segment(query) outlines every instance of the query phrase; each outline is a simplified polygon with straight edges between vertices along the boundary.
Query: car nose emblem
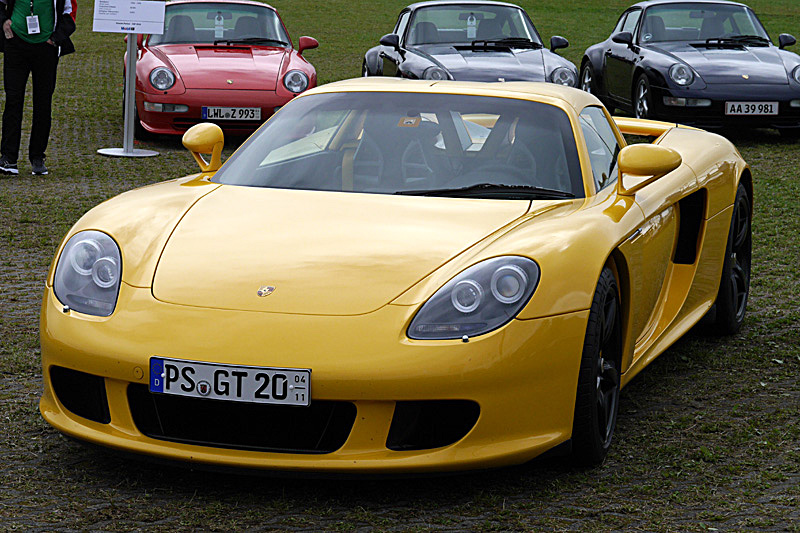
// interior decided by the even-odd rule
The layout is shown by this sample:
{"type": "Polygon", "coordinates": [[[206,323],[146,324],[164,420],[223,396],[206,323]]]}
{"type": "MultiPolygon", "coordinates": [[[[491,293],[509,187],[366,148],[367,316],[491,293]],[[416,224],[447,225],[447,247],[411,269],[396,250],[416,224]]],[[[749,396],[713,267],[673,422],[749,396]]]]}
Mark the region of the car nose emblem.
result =
{"type": "Polygon", "coordinates": [[[750,76],[746,74],[742,74],[742,78],[746,80],[749,79],[750,76]]]}
{"type": "Polygon", "coordinates": [[[276,287],[272,286],[261,286],[257,291],[257,296],[261,297],[265,297],[268,296],[273,293],[276,289],[276,287]]]}
{"type": "Polygon", "coordinates": [[[233,80],[229,79],[226,80],[227,84],[233,84],[233,80]]]}

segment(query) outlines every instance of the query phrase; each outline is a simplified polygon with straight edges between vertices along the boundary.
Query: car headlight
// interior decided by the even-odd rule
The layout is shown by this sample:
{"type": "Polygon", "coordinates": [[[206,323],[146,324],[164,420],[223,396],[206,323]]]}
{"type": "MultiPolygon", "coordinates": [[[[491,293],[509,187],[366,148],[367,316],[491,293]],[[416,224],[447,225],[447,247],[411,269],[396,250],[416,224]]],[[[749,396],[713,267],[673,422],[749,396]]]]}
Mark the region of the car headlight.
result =
{"type": "Polygon", "coordinates": [[[286,88],[295,94],[300,93],[307,89],[309,82],[308,76],[304,72],[297,70],[292,70],[285,75],[283,81],[286,88]]]}
{"type": "Polygon", "coordinates": [[[495,330],[513,319],[529,300],[539,282],[540,270],[535,261],[519,256],[503,256],[483,261],[463,271],[440,288],[421,308],[410,324],[407,334],[411,339],[456,339],[475,336],[495,330]]]}
{"type": "Polygon", "coordinates": [[[444,80],[448,80],[449,78],[447,71],[440,67],[436,66],[432,66],[425,69],[422,78],[426,80],[434,80],[439,81],[444,80]]]}
{"type": "Polygon", "coordinates": [[[71,237],[65,246],[58,260],[55,273],[54,287],[55,295],[61,303],[73,310],[94,316],[109,316],[113,313],[118,295],[121,277],[121,256],[119,248],[113,239],[106,234],[98,231],[91,230],[77,233],[71,237]]]}
{"type": "Polygon", "coordinates": [[[150,72],[150,82],[153,87],[159,90],[167,90],[173,86],[175,82],[175,76],[172,71],[165,67],[157,67],[150,72]]]}
{"type": "Polygon", "coordinates": [[[551,82],[557,84],[566,86],[575,87],[576,85],[577,78],[574,72],[569,69],[565,67],[557,67],[551,74],[551,82]]]}
{"type": "Polygon", "coordinates": [[[800,66],[797,66],[792,72],[792,78],[798,83],[800,83],[800,66]]]}
{"type": "Polygon", "coordinates": [[[669,68],[669,76],[675,83],[681,86],[686,86],[692,83],[694,79],[694,75],[691,69],[686,65],[678,63],[669,68]]]}

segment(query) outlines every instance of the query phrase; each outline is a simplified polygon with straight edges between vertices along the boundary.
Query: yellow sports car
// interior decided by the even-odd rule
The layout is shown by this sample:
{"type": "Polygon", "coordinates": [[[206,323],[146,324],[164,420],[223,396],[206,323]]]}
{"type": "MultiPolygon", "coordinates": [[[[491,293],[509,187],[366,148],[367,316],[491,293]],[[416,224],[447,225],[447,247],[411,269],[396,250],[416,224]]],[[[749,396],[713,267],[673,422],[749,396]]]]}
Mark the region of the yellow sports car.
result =
{"type": "Polygon", "coordinates": [[[197,463],[276,470],[375,473],[461,470],[523,463],[562,443],[578,463],[598,464],[606,457],[614,432],[620,389],[705,315],[721,333],[735,333],[743,321],[749,290],[753,185],[749,169],[733,145],[720,136],[673,124],[611,117],[594,96],[579,90],[541,83],[488,83],[366,79],[345,81],[310,90],[287,104],[221,166],[222,132],[212,124],[197,124],[183,138],[202,170],[198,174],[127,192],[90,210],[66,235],[48,276],[40,317],[44,391],[40,406],[44,419],[69,436],[120,450],[197,463]],[[625,145],[624,133],[658,137],[652,144],[625,145]]]}

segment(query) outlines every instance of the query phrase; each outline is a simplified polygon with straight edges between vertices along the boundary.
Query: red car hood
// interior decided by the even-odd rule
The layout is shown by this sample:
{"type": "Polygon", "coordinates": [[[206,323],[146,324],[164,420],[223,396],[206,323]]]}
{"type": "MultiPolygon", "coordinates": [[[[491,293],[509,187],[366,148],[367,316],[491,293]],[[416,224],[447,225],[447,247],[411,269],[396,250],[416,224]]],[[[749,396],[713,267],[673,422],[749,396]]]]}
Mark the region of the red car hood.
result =
{"type": "Polygon", "coordinates": [[[176,44],[160,46],[159,50],[174,66],[187,89],[226,89],[275,90],[278,76],[285,55],[290,52],[282,48],[264,47],[197,45],[176,44]]]}

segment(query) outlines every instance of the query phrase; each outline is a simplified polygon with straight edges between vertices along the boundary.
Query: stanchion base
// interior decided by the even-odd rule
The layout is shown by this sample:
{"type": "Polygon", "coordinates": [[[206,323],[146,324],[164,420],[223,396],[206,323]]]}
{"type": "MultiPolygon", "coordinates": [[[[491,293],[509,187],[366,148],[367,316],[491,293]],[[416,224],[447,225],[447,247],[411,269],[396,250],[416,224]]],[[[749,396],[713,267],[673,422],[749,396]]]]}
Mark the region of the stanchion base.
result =
{"type": "Polygon", "coordinates": [[[114,157],[149,157],[158,156],[159,152],[151,150],[140,149],[136,148],[130,151],[128,151],[123,148],[103,148],[96,151],[102,155],[114,157]]]}

